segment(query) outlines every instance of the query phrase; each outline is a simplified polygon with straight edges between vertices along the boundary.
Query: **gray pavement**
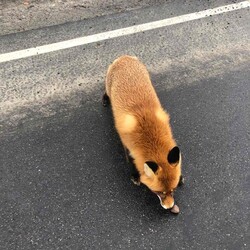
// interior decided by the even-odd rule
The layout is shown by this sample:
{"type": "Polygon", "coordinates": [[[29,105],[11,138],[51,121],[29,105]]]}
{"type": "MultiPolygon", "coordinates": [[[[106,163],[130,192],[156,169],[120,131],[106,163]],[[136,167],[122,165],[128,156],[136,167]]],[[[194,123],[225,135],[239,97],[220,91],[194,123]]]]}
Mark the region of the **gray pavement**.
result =
{"type": "MultiPolygon", "coordinates": [[[[0,113],[0,249],[233,249],[249,249],[250,242],[249,233],[249,138],[250,20],[249,9],[237,11],[147,32],[1,64],[0,113]],[[102,106],[100,101],[106,69],[110,62],[119,55],[127,53],[138,56],[148,67],[161,102],[170,114],[174,134],[183,153],[183,172],[187,183],[176,192],[176,200],[182,212],[175,216],[161,208],[158,198],[146,188],[133,186],[120,142],[113,125],[111,110],[102,106]]],[[[72,38],[84,35],[164,18],[222,5],[230,1],[221,1],[192,4],[182,3],[170,3],[108,16],[0,37],[0,53],[72,38]]]]}
{"type": "MultiPolygon", "coordinates": [[[[163,0],[131,0],[127,1],[119,0],[107,0],[103,1],[97,0],[0,0],[0,35],[11,34],[11,33],[20,32],[55,25],[63,24],[67,22],[78,21],[116,13],[121,13],[125,11],[163,4],[167,1],[163,0]]],[[[171,2],[175,0],[170,0],[167,2],[171,2]]]]}

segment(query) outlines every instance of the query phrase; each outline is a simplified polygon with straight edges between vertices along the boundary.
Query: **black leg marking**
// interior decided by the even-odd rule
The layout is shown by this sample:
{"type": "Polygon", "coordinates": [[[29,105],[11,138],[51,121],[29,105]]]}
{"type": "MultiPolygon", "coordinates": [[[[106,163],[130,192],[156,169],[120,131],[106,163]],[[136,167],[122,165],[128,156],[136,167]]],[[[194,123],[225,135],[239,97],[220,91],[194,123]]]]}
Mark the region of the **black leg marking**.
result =
{"type": "Polygon", "coordinates": [[[131,175],[131,180],[135,185],[140,186],[141,182],[140,184],[140,178],[139,173],[135,175],[131,175]]]}
{"type": "Polygon", "coordinates": [[[126,162],[129,163],[130,163],[130,158],[128,149],[123,145],[124,150],[125,154],[126,162]]]}
{"type": "Polygon", "coordinates": [[[131,175],[131,180],[134,184],[139,186],[140,184],[140,175],[134,164],[134,160],[131,156],[128,149],[123,145],[125,153],[125,156],[126,160],[130,167],[131,175]]]}
{"type": "Polygon", "coordinates": [[[102,98],[102,104],[105,108],[106,107],[110,104],[110,99],[108,95],[105,93],[107,92],[105,92],[102,98]]]}
{"type": "Polygon", "coordinates": [[[140,175],[133,162],[130,162],[131,174],[131,180],[134,184],[139,186],[140,184],[140,175]]]}

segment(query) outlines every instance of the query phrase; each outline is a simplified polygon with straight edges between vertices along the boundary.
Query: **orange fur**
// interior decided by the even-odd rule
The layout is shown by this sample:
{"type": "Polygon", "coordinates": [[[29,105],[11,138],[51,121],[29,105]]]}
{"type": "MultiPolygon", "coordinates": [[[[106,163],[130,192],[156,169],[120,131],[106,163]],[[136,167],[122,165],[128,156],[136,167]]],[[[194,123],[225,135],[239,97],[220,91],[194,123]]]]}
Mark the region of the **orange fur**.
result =
{"type": "Polygon", "coordinates": [[[112,63],[108,70],[106,80],[106,93],[109,97],[111,102],[116,129],[124,146],[130,151],[134,159],[135,165],[140,174],[140,181],[150,189],[155,192],[168,192],[162,199],[162,202],[168,209],[173,202],[171,191],[177,187],[181,173],[181,159],[177,164],[171,165],[166,158],[170,150],[177,145],[173,137],[169,121],[169,115],[163,109],[152,85],[149,74],[146,68],[136,57],[126,56],[121,56],[112,63]],[[158,170],[149,177],[145,174],[144,163],[147,161],[154,161],[159,166],[158,170]]]}

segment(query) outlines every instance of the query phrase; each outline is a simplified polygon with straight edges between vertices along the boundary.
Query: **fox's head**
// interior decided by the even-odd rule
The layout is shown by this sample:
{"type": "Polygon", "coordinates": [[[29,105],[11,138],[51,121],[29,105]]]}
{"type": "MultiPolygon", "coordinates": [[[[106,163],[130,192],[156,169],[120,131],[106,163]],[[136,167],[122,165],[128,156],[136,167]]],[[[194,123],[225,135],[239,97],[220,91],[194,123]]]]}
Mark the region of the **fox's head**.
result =
{"type": "Polygon", "coordinates": [[[159,197],[162,207],[166,209],[171,209],[174,205],[174,201],[173,194],[178,185],[181,180],[181,154],[179,149],[176,145],[167,153],[165,157],[156,161],[149,160],[144,163],[144,174],[141,175],[140,180],[146,186],[159,197]]]}

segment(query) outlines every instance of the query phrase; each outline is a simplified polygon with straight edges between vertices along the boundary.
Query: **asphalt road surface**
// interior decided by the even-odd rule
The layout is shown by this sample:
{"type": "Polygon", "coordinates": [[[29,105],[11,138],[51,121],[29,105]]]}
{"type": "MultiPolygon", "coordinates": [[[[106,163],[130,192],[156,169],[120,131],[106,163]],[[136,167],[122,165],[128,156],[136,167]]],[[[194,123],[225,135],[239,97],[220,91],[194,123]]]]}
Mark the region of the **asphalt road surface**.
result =
{"type": "MultiPolygon", "coordinates": [[[[250,65],[250,8],[243,9],[149,31],[8,62],[0,63],[0,249],[187,249],[250,249],[249,223],[250,188],[249,175],[249,137],[250,119],[249,115],[250,65]],[[183,172],[186,182],[176,193],[176,201],[182,211],[176,216],[160,207],[158,198],[145,187],[136,187],[130,180],[130,174],[119,139],[114,129],[111,110],[101,105],[105,74],[108,66],[116,57],[123,54],[137,55],[148,68],[162,104],[170,114],[173,131],[183,155],[183,172]]],[[[181,15],[216,7],[238,1],[219,0],[215,1],[177,1],[112,15],[24,32],[0,37],[0,54],[115,29],[181,15]]]]}

